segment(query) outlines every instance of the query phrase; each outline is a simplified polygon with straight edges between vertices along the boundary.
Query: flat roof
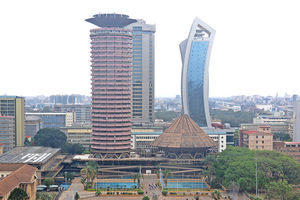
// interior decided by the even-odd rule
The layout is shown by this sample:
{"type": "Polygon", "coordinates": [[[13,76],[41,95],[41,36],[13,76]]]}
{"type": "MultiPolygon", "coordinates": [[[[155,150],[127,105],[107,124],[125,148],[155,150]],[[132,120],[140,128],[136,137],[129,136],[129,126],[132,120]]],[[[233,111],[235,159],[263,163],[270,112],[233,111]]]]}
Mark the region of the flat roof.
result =
{"type": "Polygon", "coordinates": [[[34,146],[36,147],[17,147],[13,149],[11,151],[4,154],[0,155],[0,163],[15,163],[34,164],[44,164],[58,152],[61,150],[58,148],[43,147],[37,146],[39,147],[34,146]]]}
{"type": "Polygon", "coordinates": [[[25,113],[26,115],[26,117],[30,115],[66,115],[66,113],[60,113],[51,112],[47,113],[25,113]]]}
{"type": "Polygon", "coordinates": [[[160,131],[162,132],[133,132],[130,134],[135,135],[160,135],[164,132],[160,131]]]}
{"type": "Polygon", "coordinates": [[[23,98],[25,97],[17,96],[0,96],[0,98],[23,98]]]}

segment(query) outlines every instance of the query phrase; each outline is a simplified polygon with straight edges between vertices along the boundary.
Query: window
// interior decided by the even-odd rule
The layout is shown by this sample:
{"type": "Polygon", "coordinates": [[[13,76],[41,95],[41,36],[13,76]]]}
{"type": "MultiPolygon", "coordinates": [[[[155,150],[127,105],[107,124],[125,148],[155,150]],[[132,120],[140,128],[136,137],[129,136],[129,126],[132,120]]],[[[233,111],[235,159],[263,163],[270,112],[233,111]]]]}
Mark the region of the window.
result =
{"type": "Polygon", "coordinates": [[[256,141],[256,145],[258,142],[259,141],[256,141]]]}
{"type": "Polygon", "coordinates": [[[264,141],[261,142],[264,143],[264,141]]]}
{"type": "Polygon", "coordinates": [[[255,137],[258,138],[258,136],[255,137]]]}
{"type": "Polygon", "coordinates": [[[264,146],[262,146],[262,149],[264,149],[264,146]]]}
{"type": "Polygon", "coordinates": [[[264,138],[264,136],[261,137],[264,138]]]}
{"type": "Polygon", "coordinates": [[[258,149],[258,146],[256,146],[256,149],[258,149]]]}

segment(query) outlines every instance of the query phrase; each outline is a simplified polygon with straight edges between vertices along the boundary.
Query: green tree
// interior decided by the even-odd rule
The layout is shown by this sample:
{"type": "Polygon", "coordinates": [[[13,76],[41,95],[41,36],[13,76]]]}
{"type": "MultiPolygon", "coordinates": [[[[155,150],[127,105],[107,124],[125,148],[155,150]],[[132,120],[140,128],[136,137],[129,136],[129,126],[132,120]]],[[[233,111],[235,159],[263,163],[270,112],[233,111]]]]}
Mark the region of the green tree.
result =
{"type": "Polygon", "coordinates": [[[74,178],[73,174],[68,172],[67,171],[66,176],[67,181],[71,182],[74,178]]]}
{"type": "Polygon", "coordinates": [[[14,188],[16,189],[12,190],[8,198],[8,200],[24,200],[29,198],[27,194],[23,189],[19,188],[14,188]]]}
{"type": "Polygon", "coordinates": [[[32,146],[32,144],[27,137],[26,139],[25,137],[24,144],[26,146],[32,146]]]}
{"type": "Polygon", "coordinates": [[[80,173],[82,177],[81,181],[84,185],[86,189],[90,186],[91,186],[94,179],[98,172],[98,166],[97,162],[87,162],[85,166],[81,169],[80,173]]]}
{"type": "Polygon", "coordinates": [[[45,129],[40,129],[34,137],[34,141],[37,146],[42,146],[56,148],[62,148],[65,144],[67,139],[65,134],[59,130],[58,129],[50,128],[43,128],[45,129]]]}
{"type": "Polygon", "coordinates": [[[161,119],[166,122],[168,122],[172,121],[176,118],[180,116],[181,113],[180,112],[168,111],[159,111],[155,112],[155,119],[161,119]]]}
{"type": "Polygon", "coordinates": [[[53,198],[49,193],[45,193],[39,192],[36,194],[36,199],[39,200],[53,200],[53,198]]]}
{"type": "Polygon", "coordinates": [[[74,197],[75,200],[78,200],[80,197],[78,193],[76,192],[75,196],[74,197]]]}
{"type": "Polygon", "coordinates": [[[216,119],[220,119],[223,123],[230,123],[232,127],[239,127],[241,123],[252,123],[252,121],[255,116],[255,114],[251,112],[243,112],[241,111],[235,112],[232,110],[225,111],[221,110],[212,109],[210,112],[211,116],[216,119]]]}
{"type": "Polygon", "coordinates": [[[47,186],[48,190],[51,184],[52,186],[54,183],[54,179],[52,178],[46,178],[43,180],[43,184],[47,186]]]}
{"type": "Polygon", "coordinates": [[[211,194],[213,199],[216,200],[220,200],[222,196],[219,190],[214,190],[211,194]]]}
{"type": "Polygon", "coordinates": [[[268,185],[272,182],[276,182],[286,180],[288,184],[300,184],[300,164],[292,158],[282,153],[273,151],[257,151],[239,147],[227,147],[227,149],[217,156],[216,161],[212,164],[211,169],[213,179],[212,182],[212,186],[221,185],[227,187],[233,182],[239,185],[239,191],[255,192],[256,179],[255,177],[256,171],[256,161],[257,159],[258,173],[258,188],[263,189],[267,189],[268,185]]]}
{"type": "Polygon", "coordinates": [[[167,188],[168,178],[168,177],[172,175],[171,171],[166,169],[167,170],[163,170],[162,174],[163,172],[163,180],[165,184],[165,188],[167,188]]]}
{"type": "Polygon", "coordinates": [[[149,196],[144,196],[142,200],[150,200],[149,196]]]}
{"type": "Polygon", "coordinates": [[[293,189],[292,185],[288,184],[287,181],[281,181],[277,182],[272,182],[268,185],[267,189],[266,198],[271,200],[272,199],[288,200],[289,198],[289,196],[293,189]]]}
{"type": "Polygon", "coordinates": [[[62,152],[65,153],[72,155],[75,154],[82,154],[84,150],[83,146],[80,144],[75,143],[77,144],[64,143],[66,144],[62,147],[62,152]]]}
{"type": "Polygon", "coordinates": [[[132,176],[134,181],[134,184],[137,180],[138,188],[140,188],[140,183],[141,177],[142,177],[140,173],[137,173],[132,176]]]}
{"type": "Polygon", "coordinates": [[[287,141],[292,141],[292,139],[289,134],[280,132],[274,132],[273,134],[273,138],[274,140],[287,141]]]}

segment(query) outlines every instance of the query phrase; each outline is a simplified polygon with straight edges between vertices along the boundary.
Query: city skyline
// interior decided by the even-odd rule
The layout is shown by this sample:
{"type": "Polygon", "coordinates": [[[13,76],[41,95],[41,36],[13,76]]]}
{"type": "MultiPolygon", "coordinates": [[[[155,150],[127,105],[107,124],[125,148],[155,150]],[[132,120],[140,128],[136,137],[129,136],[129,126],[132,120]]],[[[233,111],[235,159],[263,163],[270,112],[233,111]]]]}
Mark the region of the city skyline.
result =
{"type": "Polygon", "coordinates": [[[147,8],[134,2],[130,4],[120,1],[102,2],[92,1],[88,3],[68,1],[61,2],[55,1],[48,2],[30,1],[24,2],[20,1],[4,2],[0,2],[0,18],[3,30],[0,34],[1,45],[0,50],[1,55],[0,66],[5,69],[5,75],[0,80],[0,94],[24,96],[59,94],[78,94],[90,95],[90,83],[89,42],[86,36],[89,28],[84,19],[96,13],[119,13],[126,14],[136,19],[145,19],[147,23],[156,25],[156,48],[155,97],[172,97],[180,93],[181,62],[177,44],[187,35],[192,19],[198,17],[212,26],[217,32],[210,62],[210,97],[242,95],[274,95],[278,93],[281,97],[284,93],[298,94],[298,87],[297,68],[300,64],[297,56],[300,46],[300,28],[296,25],[300,15],[297,10],[297,1],[286,3],[282,1],[253,1],[245,3],[234,0],[224,2],[212,1],[208,2],[190,1],[193,6],[183,3],[174,3],[166,16],[167,2],[152,1],[147,8]],[[288,28],[288,37],[277,27],[283,24],[288,28]],[[18,8],[14,5],[18,2],[18,8]]]}

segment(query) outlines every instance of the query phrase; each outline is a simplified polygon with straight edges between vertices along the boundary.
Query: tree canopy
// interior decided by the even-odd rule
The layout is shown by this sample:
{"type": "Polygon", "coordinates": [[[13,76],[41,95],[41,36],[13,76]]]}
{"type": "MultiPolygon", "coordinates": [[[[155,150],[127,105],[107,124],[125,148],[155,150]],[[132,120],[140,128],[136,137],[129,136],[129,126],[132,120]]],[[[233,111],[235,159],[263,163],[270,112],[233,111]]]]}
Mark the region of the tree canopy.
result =
{"type": "Polygon", "coordinates": [[[53,185],[55,181],[53,180],[55,179],[51,178],[48,177],[43,180],[43,184],[46,185],[49,190],[50,185],[53,185]]]}
{"type": "Polygon", "coordinates": [[[210,169],[213,177],[213,185],[217,186],[221,184],[227,187],[233,182],[238,184],[241,191],[246,191],[251,192],[255,191],[256,179],[256,163],[257,161],[258,173],[258,187],[261,189],[267,189],[271,182],[285,181],[289,184],[300,184],[300,164],[292,158],[282,153],[273,151],[260,151],[250,150],[246,148],[236,147],[227,147],[227,149],[218,156],[210,169]]]}
{"type": "Polygon", "coordinates": [[[8,198],[8,200],[24,200],[28,198],[28,195],[27,194],[23,189],[19,188],[14,188],[16,189],[12,190],[8,198]]]}
{"type": "Polygon", "coordinates": [[[222,121],[222,123],[230,123],[232,127],[239,127],[241,123],[252,123],[253,119],[255,116],[255,114],[251,112],[243,112],[241,111],[235,112],[232,110],[225,111],[212,109],[211,111],[210,109],[210,115],[214,118],[218,119],[222,121]]]}
{"type": "Polygon", "coordinates": [[[67,143],[62,147],[62,151],[63,153],[74,154],[82,154],[84,150],[83,146],[80,144],[76,144],[78,143],[74,144],[67,143]]]}
{"type": "Polygon", "coordinates": [[[37,146],[42,146],[56,148],[61,148],[65,145],[67,138],[65,134],[61,131],[57,129],[51,128],[42,128],[44,129],[40,129],[34,137],[34,141],[37,146]]]}

